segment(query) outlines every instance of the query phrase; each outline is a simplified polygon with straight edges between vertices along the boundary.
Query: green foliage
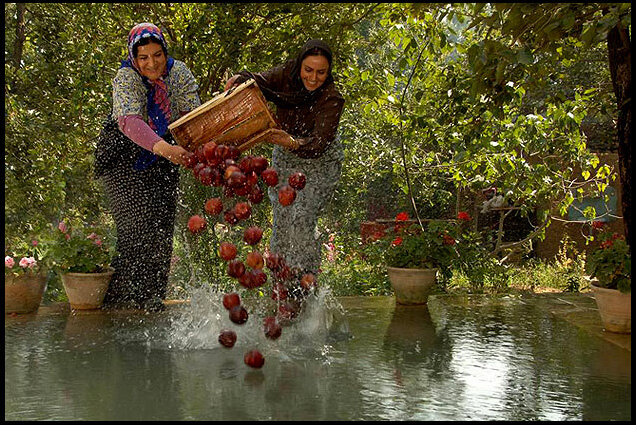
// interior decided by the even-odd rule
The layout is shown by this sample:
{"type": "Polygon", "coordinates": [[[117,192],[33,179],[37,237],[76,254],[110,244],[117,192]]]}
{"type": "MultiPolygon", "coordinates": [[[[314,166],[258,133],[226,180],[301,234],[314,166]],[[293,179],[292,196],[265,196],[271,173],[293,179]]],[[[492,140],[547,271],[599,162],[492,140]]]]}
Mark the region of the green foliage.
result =
{"type": "Polygon", "coordinates": [[[100,273],[109,269],[114,253],[114,246],[111,235],[101,226],[78,222],[73,225],[69,226],[62,220],[57,227],[50,229],[50,238],[47,242],[49,249],[46,260],[53,270],[63,273],[69,272],[76,273],[100,273]]]}
{"type": "MultiPolygon", "coordinates": [[[[565,211],[582,189],[602,190],[617,174],[593,171],[606,169],[588,149],[593,138],[595,146],[611,149],[613,106],[604,40],[608,30],[618,21],[629,28],[631,4],[529,4],[366,3],[89,3],[6,3],[5,8],[5,231],[11,240],[30,235],[38,239],[59,216],[112,226],[102,188],[92,176],[95,138],[111,107],[111,81],[126,52],[125,39],[131,26],[145,20],[163,27],[172,56],[185,62],[195,74],[203,102],[222,88],[225,79],[241,69],[263,71],[293,56],[307,38],[323,38],[333,46],[335,82],[346,100],[339,133],[346,147],[343,174],[332,202],[319,222],[322,233],[336,234],[352,261],[339,269],[326,267],[325,278],[355,286],[356,273],[361,274],[360,292],[382,293],[387,284],[382,272],[356,253],[360,222],[371,218],[392,217],[400,210],[432,219],[448,219],[457,216],[459,194],[494,187],[525,214],[554,201],[565,211]],[[405,177],[405,166],[409,173],[410,189],[405,177]]],[[[225,285],[226,273],[216,254],[220,235],[212,225],[207,234],[195,238],[186,231],[187,218],[200,211],[213,190],[201,186],[183,170],[175,235],[175,262],[171,278],[176,286],[209,282],[225,285]]],[[[496,278],[495,260],[467,261],[493,248],[481,238],[469,244],[476,252],[462,255],[461,273],[470,273],[472,283],[496,278]]],[[[268,223],[271,215],[267,197],[253,222],[268,223]]],[[[261,152],[271,158],[271,148],[261,147],[261,152]]]]}
{"type": "Polygon", "coordinates": [[[596,279],[595,284],[601,287],[611,289],[617,289],[625,293],[631,293],[631,257],[629,247],[625,241],[624,236],[607,232],[602,232],[598,238],[600,242],[600,246],[589,254],[586,269],[592,279],[596,279]]]}

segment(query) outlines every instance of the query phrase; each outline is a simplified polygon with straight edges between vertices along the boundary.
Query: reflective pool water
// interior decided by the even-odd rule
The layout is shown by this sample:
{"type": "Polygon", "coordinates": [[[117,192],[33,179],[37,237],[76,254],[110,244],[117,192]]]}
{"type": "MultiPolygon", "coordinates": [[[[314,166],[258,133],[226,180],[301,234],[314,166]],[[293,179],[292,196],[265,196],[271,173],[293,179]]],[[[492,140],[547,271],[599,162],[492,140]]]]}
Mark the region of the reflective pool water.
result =
{"type": "Polygon", "coordinates": [[[301,322],[285,329],[277,342],[264,339],[256,318],[241,326],[230,324],[216,294],[197,294],[189,304],[171,306],[167,311],[151,315],[135,312],[90,312],[71,314],[66,308],[17,317],[5,316],[5,420],[631,420],[631,352],[588,334],[563,320],[556,319],[532,302],[509,298],[460,302],[452,298],[432,297],[428,306],[414,307],[396,306],[392,297],[314,298],[301,322]],[[251,369],[243,363],[243,354],[253,347],[262,351],[266,359],[263,369],[251,369]],[[232,350],[218,345],[217,336],[222,327],[236,329],[239,339],[232,350]]]}

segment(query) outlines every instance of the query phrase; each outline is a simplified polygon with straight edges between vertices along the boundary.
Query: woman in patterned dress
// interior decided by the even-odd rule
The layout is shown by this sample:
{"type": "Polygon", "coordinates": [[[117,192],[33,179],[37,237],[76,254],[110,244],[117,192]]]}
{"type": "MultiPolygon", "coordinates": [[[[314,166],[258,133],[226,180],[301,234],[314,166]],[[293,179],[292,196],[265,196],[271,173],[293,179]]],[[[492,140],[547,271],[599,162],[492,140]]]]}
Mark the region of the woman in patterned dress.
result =
{"type": "Polygon", "coordinates": [[[174,143],[168,130],[169,124],[200,105],[197,86],[194,76],[184,63],[168,56],[167,45],[160,29],[151,23],[141,23],[132,28],[128,37],[128,58],[124,60],[113,81],[113,101],[112,114],[100,136],[96,152],[96,174],[103,182],[115,223],[117,234],[117,255],[112,265],[115,270],[104,301],[104,308],[143,308],[150,311],[162,310],[166,294],[171,255],[180,165],[184,165],[186,150],[174,143]]]}
{"type": "MultiPolygon", "coordinates": [[[[269,251],[283,255],[288,265],[295,269],[297,278],[306,273],[318,274],[321,261],[321,243],[317,228],[318,218],[332,196],[341,174],[343,158],[343,145],[337,137],[337,131],[345,100],[336,88],[332,75],[332,52],[328,45],[320,40],[309,40],[301,49],[297,57],[269,70],[259,73],[243,71],[227,80],[225,89],[253,78],[268,101],[273,102],[276,107],[276,117],[281,129],[276,131],[272,138],[281,140],[280,145],[290,146],[289,139],[295,140],[300,146],[294,150],[285,149],[277,143],[273,149],[272,164],[279,174],[279,185],[268,190],[273,210],[273,229],[269,251]],[[278,189],[287,182],[289,175],[301,171],[306,177],[306,187],[298,192],[295,201],[289,206],[281,206],[278,200],[278,189]]],[[[302,299],[302,291],[296,286],[291,294],[302,299]]]]}

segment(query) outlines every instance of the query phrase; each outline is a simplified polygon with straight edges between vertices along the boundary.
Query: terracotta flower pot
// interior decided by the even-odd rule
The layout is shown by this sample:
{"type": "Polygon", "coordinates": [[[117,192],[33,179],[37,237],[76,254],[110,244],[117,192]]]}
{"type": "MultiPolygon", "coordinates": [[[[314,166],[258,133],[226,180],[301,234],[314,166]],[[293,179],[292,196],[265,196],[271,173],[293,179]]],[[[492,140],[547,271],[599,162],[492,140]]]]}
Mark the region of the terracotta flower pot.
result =
{"type": "Polygon", "coordinates": [[[11,274],[5,275],[5,313],[30,313],[35,311],[39,308],[45,288],[47,279],[46,275],[36,274],[24,274],[17,276],[11,274]]]}
{"type": "Polygon", "coordinates": [[[68,297],[71,308],[84,310],[89,309],[97,309],[102,305],[110,280],[115,271],[111,270],[101,273],[65,273],[61,276],[66,293],[68,297]]]}
{"type": "Polygon", "coordinates": [[[605,330],[610,332],[631,334],[631,293],[623,293],[617,290],[604,288],[592,284],[591,286],[599,311],[603,325],[605,330]]]}
{"type": "Polygon", "coordinates": [[[415,269],[387,267],[389,279],[391,283],[395,293],[397,303],[405,305],[409,305],[426,304],[432,288],[436,281],[436,277],[438,269],[415,269]]]}

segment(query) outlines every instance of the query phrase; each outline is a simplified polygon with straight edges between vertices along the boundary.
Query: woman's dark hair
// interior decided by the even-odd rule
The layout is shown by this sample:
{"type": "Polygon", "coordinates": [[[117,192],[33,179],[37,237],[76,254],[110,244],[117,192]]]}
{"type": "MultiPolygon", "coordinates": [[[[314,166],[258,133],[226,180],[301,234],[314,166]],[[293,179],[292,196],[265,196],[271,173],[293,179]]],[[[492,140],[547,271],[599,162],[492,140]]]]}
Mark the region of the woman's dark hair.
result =
{"type": "Polygon", "coordinates": [[[163,51],[166,57],[168,56],[168,52],[159,38],[152,36],[148,37],[145,37],[140,39],[138,42],[134,44],[133,49],[133,57],[137,58],[138,48],[140,46],[149,45],[151,41],[160,45],[161,45],[163,51]]]}
{"type": "Polygon", "coordinates": [[[314,47],[306,51],[302,56],[301,61],[305,59],[308,56],[323,56],[327,59],[330,66],[331,68],[332,59],[331,54],[328,52],[324,50],[319,47],[314,47]]]}

